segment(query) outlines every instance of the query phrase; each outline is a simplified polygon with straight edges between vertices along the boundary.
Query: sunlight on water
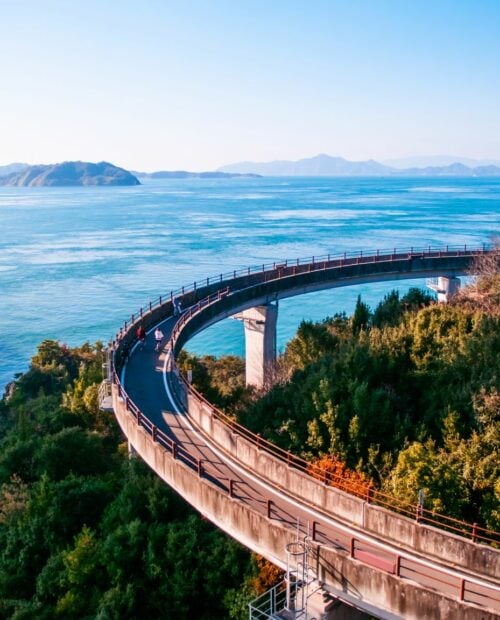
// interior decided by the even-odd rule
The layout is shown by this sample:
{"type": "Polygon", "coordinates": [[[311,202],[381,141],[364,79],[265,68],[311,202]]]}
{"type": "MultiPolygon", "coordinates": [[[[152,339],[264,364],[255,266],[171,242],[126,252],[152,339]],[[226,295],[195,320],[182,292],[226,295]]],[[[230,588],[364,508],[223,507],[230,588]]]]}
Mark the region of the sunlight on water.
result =
{"type": "MultiPolygon", "coordinates": [[[[0,391],[16,372],[25,371],[38,343],[45,338],[55,338],[74,346],[86,341],[110,340],[122,322],[140,307],[182,285],[211,276],[252,265],[352,250],[487,242],[499,229],[500,179],[396,179],[259,178],[253,179],[195,179],[150,181],[136,188],[0,188],[0,391]]],[[[321,292],[279,302],[278,345],[282,350],[303,318],[317,320],[341,311],[352,312],[358,293],[373,307],[393,286],[390,282],[321,292]]],[[[191,340],[188,348],[198,353],[243,353],[243,327],[239,322],[227,319],[191,340]]],[[[398,289],[405,291],[411,282],[398,282],[398,289]]]]}

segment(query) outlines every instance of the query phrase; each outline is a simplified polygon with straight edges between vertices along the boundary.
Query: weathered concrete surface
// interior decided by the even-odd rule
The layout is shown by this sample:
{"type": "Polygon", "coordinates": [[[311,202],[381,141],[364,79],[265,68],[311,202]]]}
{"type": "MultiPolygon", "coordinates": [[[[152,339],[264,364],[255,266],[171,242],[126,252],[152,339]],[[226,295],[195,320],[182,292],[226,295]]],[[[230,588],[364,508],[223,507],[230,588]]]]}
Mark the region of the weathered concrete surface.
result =
{"type": "Polygon", "coordinates": [[[369,504],[364,500],[344,492],[332,486],[328,486],[306,474],[289,466],[285,462],[258,448],[255,444],[236,433],[228,426],[213,416],[212,409],[190,392],[188,396],[188,414],[193,423],[205,433],[207,438],[249,470],[283,489],[288,493],[327,513],[376,535],[388,541],[396,541],[400,547],[426,555],[495,578],[500,578],[499,551],[432,527],[425,525],[383,508],[369,504]]]}
{"type": "Polygon", "coordinates": [[[261,388],[265,385],[267,376],[274,366],[276,355],[276,328],[278,312],[278,307],[274,304],[251,307],[233,317],[244,322],[245,335],[246,384],[261,388]]]}
{"type": "MultiPolygon", "coordinates": [[[[188,320],[177,337],[174,349],[175,354],[190,337],[225,317],[259,304],[271,303],[279,299],[327,288],[347,286],[356,283],[438,276],[444,273],[454,276],[465,273],[473,261],[473,253],[448,254],[434,253],[361,257],[355,259],[327,261],[323,263],[294,265],[285,263],[271,270],[240,275],[225,281],[207,281],[207,286],[191,287],[181,298],[183,307],[188,308],[208,295],[224,289],[224,296],[218,295],[219,301],[206,306],[200,311],[196,308],[185,311],[188,320]]],[[[122,427],[139,453],[159,474],[214,523],[248,546],[283,567],[283,546],[294,534],[283,521],[271,520],[248,505],[230,498],[180,462],[174,460],[137,425],[119,400],[114,390],[115,411],[122,427]]],[[[320,545],[324,542],[319,531],[317,538],[319,568],[322,550],[333,552],[341,567],[341,573],[335,583],[335,571],[325,565],[324,575],[331,575],[327,583],[330,590],[341,584],[343,600],[354,600],[364,609],[373,610],[373,604],[386,611],[373,614],[386,618],[402,617],[485,618],[496,617],[488,611],[461,603],[456,599],[458,583],[442,583],[447,593],[421,587],[410,581],[415,574],[415,562],[398,566],[400,578],[370,566],[369,550],[354,549],[354,558],[343,548],[334,549],[320,545]],[[415,606],[410,613],[403,604],[384,595],[381,603],[376,594],[362,588],[374,576],[394,586],[394,597],[400,596],[415,606]],[[365,579],[358,583],[349,572],[351,566],[358,567],[365,579]],[[426,592],[429,603],[420,605],[411,592],[426,592]],[[347,561],[345,568],[338,558],[347,561]]],[[[383,538],[386,531],[399,533],[404,532],[404,545],[413,551],[413,545],[428,546],[427,534],[419,535],[423,528],[413,523],[407,530],[400,527],[397,515],[381,518],[370,511],[374,508],[361,501],[362,523],[383,538]]],[[[220,436],[232,452],[248,452],[247,460],[264,468],[270,464],[266,457],[252,452],[247,445],[240,445],[240,438],[229,435],[210,418],[210,406],[203,404],[205,415],[199,417],[206,433],[220,436]]],[[[139,320],[136,314],[120,334],[120,343],[114,354],[115,371],[120,372],[135,337],[135,329],[139,320]]],[[[140,312],[142,322],[148,330],[172,314],[172,303],[167,302],[140,312]]],[[[318,505],[329,505],[330,496],[357,500],[335,489],[333,494],[319,483],[310,493],[318,505]]],[[[466,578],[465,601],[481,603],[484,592],[474,592],[473,580],[466,578]]],[[[343,509],[353,527],[360,527],[353,520],[353,514],[358,515],[356,506],[343,509]]],[[[278,463],[271,463],[273,476],[282,480],[283,471],[278,463]]],[[[434,568],[434,587],[442,572],[434,568]]],[[[457,552],[444,543],[445,552],[452,555],[457,552]]],[[[489,566],[488,561],[480,557],[475,564],[489,566]]],[[[338,500],[334,509],[342,511],[342,501],[338,500]]],[[[289,479],[302,489],[300,480],[289,479]]],[[[463,547],[465,541],[459,537],[458,544],[463,547]]],[[[440,533],[448,540],[454,537],[440,533]]],[[[379,557],[377,562],[384,564],[384,559],[379,557]]],[[[481,553],[488,552],[481,546],[481,553]]]]}
{"type": "MultiPolygon", "coordinates": [[[[172,456],[137,424],[136,419],[127,411],[124,400],[119,397],[117,386],[113,385],[113,399],[115,414],[122,429],[138,453],[153,470],[191,504],[220,528],[252,550],[263,555],[279,566],[286,567],[286,544],[295,538],[295,530],[283,523],[259,513],[249,506],[229,496],[172,456]]],[[[312,542],[312,564],[318,576],[331,591],[360,608],[370,611],[376,605],[379,618],[404,618],[409,620],[426,618],[466,620],[493,620],[496,616],[488,611],[471,605],[464,605],[444,593],[434,592],[420,587],[414,583],[374,569],[350,557],[348,553],[312,542]]]]}

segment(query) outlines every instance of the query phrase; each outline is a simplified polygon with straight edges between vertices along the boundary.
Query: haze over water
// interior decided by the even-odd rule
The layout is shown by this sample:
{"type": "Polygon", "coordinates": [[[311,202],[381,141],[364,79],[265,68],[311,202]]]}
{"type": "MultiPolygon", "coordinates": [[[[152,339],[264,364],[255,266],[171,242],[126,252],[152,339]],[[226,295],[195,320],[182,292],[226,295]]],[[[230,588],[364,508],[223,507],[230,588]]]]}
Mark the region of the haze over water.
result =
{"type": "MultiPolygon", "coordinates": [[[[280,260],[354,250],[434,245],[477,244],[490,241],[500,228],[500,179],[263,178],[211,180],[194,179],[147,181],[141,186],[128,188],[0,188],[0,392],[16,373],[25,371],[38,344],[47,337],[73,345],[100,340],[107,342],[131,313],[170,290],[221,272],[280,260]]],[[[280,302],[277,345],[282,350],[303,318],[320,319],[339,311],[352,312],[358,293],[373,307],[393,287],[405,291],[411,285],[426,285],[422,280],[357,286],[303,296],[280,302]]],[[[188,349],[197,353],[244,353],[243,326],[229,318],[190,341],[188,349]]]]}

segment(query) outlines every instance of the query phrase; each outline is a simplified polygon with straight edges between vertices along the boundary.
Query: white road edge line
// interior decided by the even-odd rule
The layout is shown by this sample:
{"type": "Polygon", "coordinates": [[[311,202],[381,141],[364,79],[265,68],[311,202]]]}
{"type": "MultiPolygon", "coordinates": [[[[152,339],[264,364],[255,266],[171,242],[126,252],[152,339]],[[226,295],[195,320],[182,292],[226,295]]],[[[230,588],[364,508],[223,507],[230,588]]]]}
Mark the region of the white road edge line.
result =
{"type": "MultiPolygon", "coordinates": [[[[361,533],[356,530],[356,537],[392,554],[395,554],[453,577],[459,576],[469,582],[478,585],[500,591],[500,588],[488,581],[484,582],[480,581],[466,573],[454,572],[442,566],[420,558],[416,558],[404,551],[388,546],[361,533]]],[[[280,497],[285,501],[315,517],[319,516],[333,527],[339,529],[352,536],[352,532],[348,527],[314,511],[308,506],[301,505],[289,496],[285,496],[277,489],[265,482],[261,479],[256,477],[252,480],[267,490],[272,492],[280,497]]],[[[204,437],[195,430],[188,417],[179,410],[170,390],[166,376],[167,372],[166,368],[168,359],[166,355],[163,367],[163,379],[165,390],[170,401],[174,406],[176,413],[181,414],[189,427],[198,438],[205,441],[204,437]]],[[[248,472],[234,461],[221,452],[210,443],[210,448],[220,459],[246,477],[248,477],[248,472]]]]}

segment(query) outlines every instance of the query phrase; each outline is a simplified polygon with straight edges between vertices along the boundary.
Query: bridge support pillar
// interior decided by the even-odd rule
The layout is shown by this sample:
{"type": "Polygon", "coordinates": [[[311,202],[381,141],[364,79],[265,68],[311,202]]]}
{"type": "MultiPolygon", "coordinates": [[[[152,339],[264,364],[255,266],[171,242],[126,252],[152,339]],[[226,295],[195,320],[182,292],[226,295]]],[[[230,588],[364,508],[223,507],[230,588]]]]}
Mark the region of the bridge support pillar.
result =
{"type": "Polygon", "coordinates": [[[278,312],[278,304],[268,304],[251,308],[238,314],[233,317],[244,322],[245,332],[246,381],[246,385],[252,385],[258,388],[262,388],[270,380],[270,376],[274,367],[276,356],[276,328],[278,312]]]}
{"type": "Polygon", "coordinates": [[[460,290],[460,278],[453,276],[441,276],[437,278],[437,281],[428,282],[428,286],[437,293],[438,302],[442,303],[446,303],[460,290]]]}

